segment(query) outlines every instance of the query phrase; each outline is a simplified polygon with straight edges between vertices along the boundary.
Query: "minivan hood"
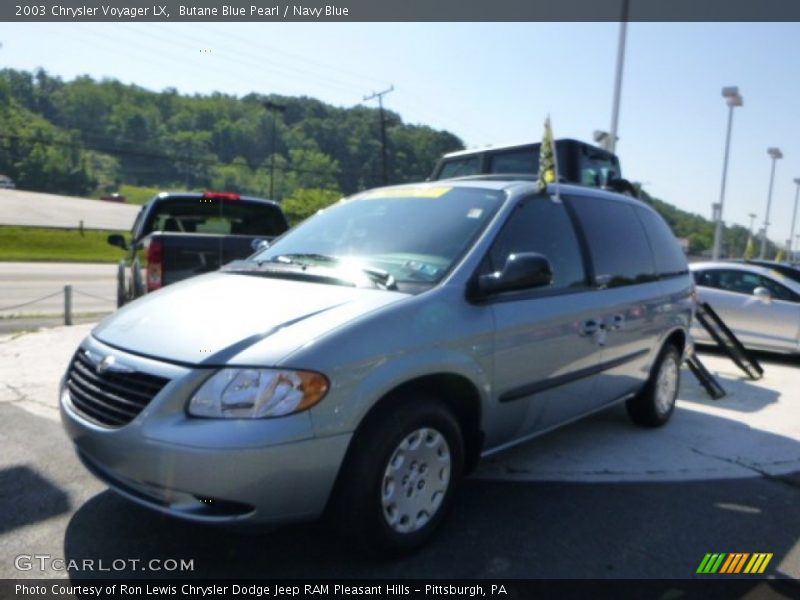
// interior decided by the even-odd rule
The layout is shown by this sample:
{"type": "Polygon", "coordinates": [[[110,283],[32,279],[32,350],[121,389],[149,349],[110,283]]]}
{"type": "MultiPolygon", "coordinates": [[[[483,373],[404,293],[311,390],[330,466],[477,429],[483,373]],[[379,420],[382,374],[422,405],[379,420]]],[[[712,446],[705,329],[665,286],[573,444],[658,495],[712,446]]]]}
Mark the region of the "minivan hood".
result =
{"type": "Polygon", "coordinates": [[[310,341],[348,321],[407,297],[404,293],[282,279],[253,275],[217,272],[186,280],[145,296],[124,307],[98,324],[91,334],[104,343],[133,353],[181,363],[218,365],[224,364],[246,349],[280,331],[281,347],[272,349],[264,359],[273,363],[310,341]],[[313,326],[298,326],[313,317],[313,326]],[[297,327],[298,335],[290,335],[292,327],[297,327]]]}

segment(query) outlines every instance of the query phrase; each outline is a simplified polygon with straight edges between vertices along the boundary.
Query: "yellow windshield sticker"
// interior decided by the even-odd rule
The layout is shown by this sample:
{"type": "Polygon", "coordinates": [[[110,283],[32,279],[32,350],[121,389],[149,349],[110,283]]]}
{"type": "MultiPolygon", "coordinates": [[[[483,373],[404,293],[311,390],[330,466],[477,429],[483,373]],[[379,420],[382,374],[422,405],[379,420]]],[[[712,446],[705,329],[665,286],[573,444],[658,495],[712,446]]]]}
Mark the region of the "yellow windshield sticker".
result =
{"type": "Polygon", "coordinates": [[[452,190],[452,187],[413,187],[411,188],[402,188],[383,190],[381,189],[366,193],[362,198],[368,199],[391,198],[439,198],[452,190]]]}

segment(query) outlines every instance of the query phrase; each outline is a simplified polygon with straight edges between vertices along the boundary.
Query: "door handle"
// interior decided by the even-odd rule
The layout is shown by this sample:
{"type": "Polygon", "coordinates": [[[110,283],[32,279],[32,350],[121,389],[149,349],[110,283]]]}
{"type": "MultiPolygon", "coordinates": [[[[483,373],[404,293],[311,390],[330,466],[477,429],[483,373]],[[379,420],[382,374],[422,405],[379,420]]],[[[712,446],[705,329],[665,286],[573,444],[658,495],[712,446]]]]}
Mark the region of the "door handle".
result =
{"type": "Polygon", "coordinates": [[[623,328],[625,323],[625,319],[624,315],[620,314],[615,314],[608,318],[607,325],[608,329],[614,330],[618,330],[623,328]]]}
{"type": "Polygon", "coordinates": [[[596,334],[597,332],[605,329],[605,324],[601,321],[597,319],[591,319],[584,321],[581,325],[580,330],[580,334],[584,336],[591,336],[596,334]]]}

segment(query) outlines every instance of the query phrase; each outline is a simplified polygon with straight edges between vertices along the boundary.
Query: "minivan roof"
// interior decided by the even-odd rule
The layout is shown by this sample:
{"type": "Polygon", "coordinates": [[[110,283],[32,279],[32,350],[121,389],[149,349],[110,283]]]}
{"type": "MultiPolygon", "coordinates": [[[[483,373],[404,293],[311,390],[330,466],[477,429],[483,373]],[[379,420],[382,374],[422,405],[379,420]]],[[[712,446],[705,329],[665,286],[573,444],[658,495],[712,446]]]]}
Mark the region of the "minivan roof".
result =
{"type": "MultiPolygon", "coordinates": [[[[441,159],[477,154],[485,152],[489,152],[509,150],[535,145],[538,145],[542,142],[534,140],[510,144],[488,145],[481,147],[462,150],[452,152],[442,155],[441,159]]],[[[591,147],[606,152],[608,152],[602,148],[597,147],[582,141],[569,138],[560,138],[555,140],[556,143],[573,143],[591,147]]]]}
{"type": "MultiPolygon", "coordinates": [[[[513,190],[520,193],[534,193],[538,191],[537,183],[532,177],[524,175],[516,176],[512,174],[499,177],[495,175],[478,175],[442,180],[430,181],[374,188],[354,194],[352,198],[358,198],[365,194],[371,194],[381,189],[392,190],[452,187],[467,187],[502,191],[507,190],[513,190]]],[[[610,191],[574,184],[560,183],[560,192],[575,195],[600,197],[624,202],[653,209],[647,204],[639,200],[610,191]]],[[[548,187],[548,193],[555,194],[555,185],[551,183],[548,187]]]]}

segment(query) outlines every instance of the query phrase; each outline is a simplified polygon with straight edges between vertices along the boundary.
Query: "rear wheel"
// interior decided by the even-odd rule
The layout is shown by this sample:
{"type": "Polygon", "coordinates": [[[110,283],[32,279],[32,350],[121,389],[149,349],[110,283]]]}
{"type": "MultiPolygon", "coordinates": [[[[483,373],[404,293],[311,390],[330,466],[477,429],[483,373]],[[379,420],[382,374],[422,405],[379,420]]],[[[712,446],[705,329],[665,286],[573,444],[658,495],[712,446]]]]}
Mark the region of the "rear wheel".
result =
{"type": "Polygon", "coordinates": [[[674,409],[680,382],[680,351],[671,343],[664,346],[651,372],[650,378],[641,392],[627,402],[626,406],[628,414],[632,421],[638,425],[650,427],[656,427],[664,425],[670,418],[674,409]]]}
{"type": "Polygon", "coordinates": [[[463,475],[464,465],[464,446],[459,424],[447,407],[433,398],[406,398],[363,423],[353,441],[338,482],[332,516],[341,532],[352,539],[363,551],[397,554],[411,551],[426,543],[432,536],[451,506],[455,490],[463,475]]]}

